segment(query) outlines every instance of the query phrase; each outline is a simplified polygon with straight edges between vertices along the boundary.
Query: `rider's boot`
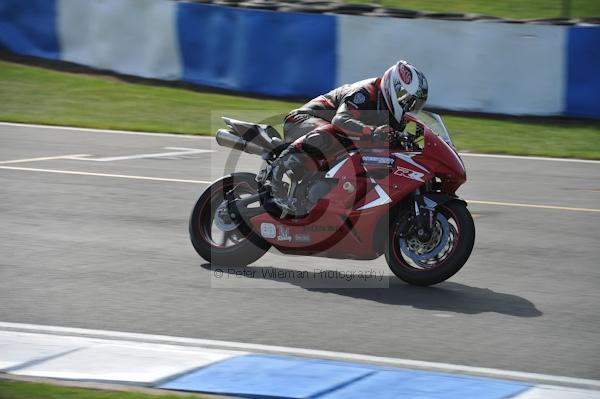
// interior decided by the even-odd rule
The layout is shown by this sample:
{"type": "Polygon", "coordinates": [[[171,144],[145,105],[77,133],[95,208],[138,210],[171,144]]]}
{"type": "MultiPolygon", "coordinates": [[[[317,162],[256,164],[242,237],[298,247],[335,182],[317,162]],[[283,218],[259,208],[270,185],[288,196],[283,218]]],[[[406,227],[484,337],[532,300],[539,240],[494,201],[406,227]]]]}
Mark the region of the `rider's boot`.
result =
{"type": "Polygon", "coordinates": [[[312,174],[326,166],[327,160],[323,153],[327,151],[329,139],[328,134],[319,131],[315,131],[298,139],[283,151],[279,156],[272,164],[272,176],[271,183],[274,202],[283,210],[283,217],[288,214],[292,214],[297,215],[302,213],[303,209],[302,210],[297,197],[303,194],[297,192],[296,187],[299,182],[309,178],[312,174]],[[288,190],[286,190],[283,180],[284,175],[288,176],[291,183],[288,190]]]}
{"type": "Polygon", "coordinates": [[[304,176],[304,155],[291,145],[272,164],[272,168],[271,191],[275,202],[284,212],[284,214],[295,214],[298,209],[297,205],[298,201],[295,195],[295,188],[298,182],[302,180],[304,176]],[[291,183],[287,190],[283,181],[284,175],[287,175],[291,183]]]}

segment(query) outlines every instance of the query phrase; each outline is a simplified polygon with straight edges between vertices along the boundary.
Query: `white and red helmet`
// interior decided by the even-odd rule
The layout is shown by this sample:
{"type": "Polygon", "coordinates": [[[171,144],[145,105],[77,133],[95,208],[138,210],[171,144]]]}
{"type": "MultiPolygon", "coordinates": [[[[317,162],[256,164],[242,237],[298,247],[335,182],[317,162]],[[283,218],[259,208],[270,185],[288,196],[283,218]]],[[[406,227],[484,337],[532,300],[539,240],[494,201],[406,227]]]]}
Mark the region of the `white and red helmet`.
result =
{"type": "Polygon", "coordinates": [[[423,73],[405,61],[400,60],[385,72],[380,82],[380,87],[387,106],[389,110],[400,124],[404,115],[406,112],[419,112],[423,107],[427,99],[428,91],[428,86],[427,81],[423,73]]]}

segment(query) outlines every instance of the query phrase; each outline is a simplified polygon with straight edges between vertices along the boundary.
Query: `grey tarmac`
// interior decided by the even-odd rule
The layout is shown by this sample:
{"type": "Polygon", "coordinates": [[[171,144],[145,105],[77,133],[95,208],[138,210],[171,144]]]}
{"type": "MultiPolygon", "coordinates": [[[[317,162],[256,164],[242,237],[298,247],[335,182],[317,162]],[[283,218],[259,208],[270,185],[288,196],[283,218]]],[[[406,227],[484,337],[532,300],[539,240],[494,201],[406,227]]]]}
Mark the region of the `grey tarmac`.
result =
{"type": "Polygon", "coordinates": [[[382,257],[374,261],[335,260],[323,258],[283,256],[274,250],[239,275],[223,269],[220,276],[195,253],[188,239],[187,224],[191,208],[206,185],[236,164],[237,170],[255,171],[259,161],[251,156],[233,157],[209,139],[185,136],[106,133],[82,130],[0,124],[0,321],[146,333],[308,348],[595,379],[600,379],[600,245],[600,164],[488,157],[464,157],[470,181],[458,192],[469,202],[477,227],[476,247],[466,266],[453,279],[432,288],[411,287],[393,278],[382,257]],[[385,276],[384,287],[354,281],[350,284],[312,284],[297,278],[270,279],[272,275],[304,275],[321,271],[329,275],[354,274],[385,276]],[[505,204],[548,205],[572,209],[532,208],[505,204]],[[179,152],[185,154],[147,157],[139,155],[179,152]],[[206,149],[216,151],[195,153],[188,149],[206,149]],[[118,158],[112,161],[93,161],[102,158],[118,158]]]}

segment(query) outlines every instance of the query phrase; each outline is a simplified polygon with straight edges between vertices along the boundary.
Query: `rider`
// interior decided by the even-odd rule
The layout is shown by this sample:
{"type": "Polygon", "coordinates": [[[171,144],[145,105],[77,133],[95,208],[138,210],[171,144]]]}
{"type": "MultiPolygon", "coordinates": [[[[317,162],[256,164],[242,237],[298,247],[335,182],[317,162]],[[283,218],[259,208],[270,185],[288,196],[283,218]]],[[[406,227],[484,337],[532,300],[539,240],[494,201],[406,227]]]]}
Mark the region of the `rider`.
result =
{"type": "Polygon", "coordinates": [[[404,114],[408,112],[419,112],[427,100],[428,87],[426,78],[419,70],[405,61],[401,60],[387,70],[381,78],[374,78],[339,87],[326,94],[317,97],[298,109],[292,111],[286,116],[284,124],[284,134],[286,142],[294,142],[272,163],[272,191],[277,203],[285,212],[293,213],[296,209],[294,196],[285,192],[282,180],[284,174],[288,174],[291,180],[302,181],[305,170],[313,168],[320,170],[327,165],[327,156],[335,145],[360,147],[361,140],[377,141],[387,145],[393,137],[394,131],[403,131],[405,127],[404,114]],[[316,164],[311,164],[307,159],[312,159],[316,164]]]}

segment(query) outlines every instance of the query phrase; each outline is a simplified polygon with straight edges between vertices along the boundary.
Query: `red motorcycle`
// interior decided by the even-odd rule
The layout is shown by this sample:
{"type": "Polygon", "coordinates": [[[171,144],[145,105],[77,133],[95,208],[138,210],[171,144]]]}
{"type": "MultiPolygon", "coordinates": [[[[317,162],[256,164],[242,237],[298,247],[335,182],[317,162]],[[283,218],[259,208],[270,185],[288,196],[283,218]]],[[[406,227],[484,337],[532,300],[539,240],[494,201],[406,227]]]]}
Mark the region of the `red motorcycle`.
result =
{"type": "Polygon", "coordinates": [[[407,283],[418,285],[432,285],[448,279],[462,267],[470,256],[475,240],[474,222],[465,201],[456,196],[456,191],[466,180],[465,168],[439,115],[421,111],[418,115],[407,114],[408,129],[396,134],[390,145],[374,143],[364,145],[359,149],[349,145],[335,157],[328,170],[316,171],[302,181],[287,183],[286,188],[298,194],[305,210],[302,215],[288,215],[278,206],[270,191],[270,164],[287,146],[273,127],[223,118],[229,129],[220,129],[215,136],[219,145],[261,156],[266,162],[258,175],[247,173],[233,173],[214,182],[199,198],[190,217],[189,230],[193,246],[204,259],[213,264],[231,266],[246,266],[258,260],[272,245],[284,254],[350,259],[373,260],[384,254],[392,272],[407,283]]]}

